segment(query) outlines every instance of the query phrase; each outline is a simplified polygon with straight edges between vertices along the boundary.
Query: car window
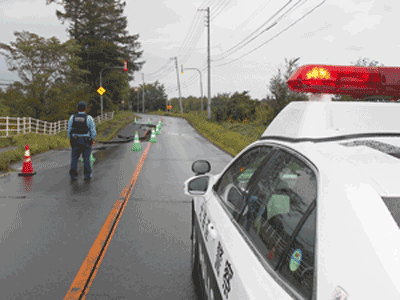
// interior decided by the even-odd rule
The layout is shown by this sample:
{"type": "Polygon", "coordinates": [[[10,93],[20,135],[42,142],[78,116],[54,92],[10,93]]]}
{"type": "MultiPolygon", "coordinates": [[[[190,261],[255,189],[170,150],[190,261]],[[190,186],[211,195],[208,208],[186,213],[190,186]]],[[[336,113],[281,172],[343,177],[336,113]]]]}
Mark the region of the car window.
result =
{"type": "Polygon", "coordinates": [[[246,189],[257,169],[268,156],[271,152],[272,147],[260,146],[249,150],[236,159],[220,178],[216,185],[215,191],[223,201],[228,209],[232,214],[241,212],[240,207],[243,193],[246,189]]]}
{"type": "Polygon", "coordinates": [[[400,229],[400,197],[382,197],[382,199],[386,206],[389,210],[393,218],[397,224],[400,229]]]}
{"type": "Polygon", "coordinates": [[[314,265],[315,233],[316,235],[316,209],[314,208],[294,240],[291,244],[288,250],[282,259],[282,263],[279,268],[279,272],[288,283],[307,299],[311,299],[313,291],[314,265]]]}
{"type": "Polygon", "coordinates": [[[277,267],[278,262],[293,234],[310,205],[315,199],[317,194],[316,179],[314,172],[304,163],[299,159],[291,154],[280,150],[279,154],[268,163],[258,176],[248,193],[244,207],[238,219],[238,222],[248,236],[253,242],[255,246],[273,268],[277,267]]]}

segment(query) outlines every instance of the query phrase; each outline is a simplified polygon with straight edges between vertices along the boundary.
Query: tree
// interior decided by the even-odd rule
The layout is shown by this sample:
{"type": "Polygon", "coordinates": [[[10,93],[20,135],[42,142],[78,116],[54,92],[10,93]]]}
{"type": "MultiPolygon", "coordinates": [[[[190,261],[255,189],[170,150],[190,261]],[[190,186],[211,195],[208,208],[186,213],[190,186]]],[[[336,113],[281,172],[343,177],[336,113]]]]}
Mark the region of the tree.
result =
{"type": "Polygon", "coordinates": [[[285,71],[283,72],[279,68],[277,74],[270,79],[269,89],[273,97],[273,99],[269,102],[274,111],[274,117],[289,103],[293,101],[304,101],[308,100],[307,96],[303,93],[298,93],[290,90],[287,85],[287,81],[293,73],[298,67],[297,63],[300,58],[293,58],[290,60],[285,59],[285,71]]]}
{"type": "Polygon", "coordinates": [[[254,113],[254,118],[255,124],[260,125],[266,126],[270,124],[274,117],[274,111],[271,105],[268,104],[268,100],[262,100],[256,108],[255,115],[254,113]]]}
{"type": "MultiPolygon", "coordinates": [[[[145,98],[144,102],[145,106],[145,109],[147,109],[150,111],[155,111],[159,109],[161,110],[165,110],[166,108],[167,95],[166,94],[164,85],[157,81],[156,82],[147,84],[144,85],[145,94],[145,98]]],[[[143,89],[143,85],[142,84],[139,90],[140,95],[143,89]]],[[[131,93],[134,93],[133,88],[131,88],[131,93]]],[[[142,99],[140,96],[140,105],[141,107],[141,103],[142,99]]]]}
{"type": "Polygon", "coordinates": [[[362,57],[362,58],[360,57],[356,62],[352,62],[351,64],[357,66],[374,67],[380,66],[384,66],[383,64],[379,64],[379,62],[374,60],[368,59],[370,58],[362,57]]]}
{"type": "Polygon", "coordinates": [[[234,94],[230,96],[230,98],[228,102],[228,113],[229,117],[233,120],[240,121],[242,121],[249,117],[255,113],[255,104],[256,102],[251,100],[250,96],[248,95],[248,91],[244,91],[241,93],[235,92],[234,94]]]}
{"type": "Polygon", "coordinates": [[[217,96],[213,97],[212,100],[212,108],[213,118],[211,119],[217,120],[215,121],[220,122],[228,119],[229,115],[228,106],[230,95],[229,93],[218,93],[217,96]]]}
{"type": "Polygon", "coordinates": [[[6,105],[10,107],[13,113],[19,115],[24,114],[39,119],[48,120],[52,119],[55,115],[64,114],[64,106],[71,102],[68,94],[73,93],[77,90],[81,91],[84,86],[68,84],[75,77],[84,74],[78,67],[79,59],[76,55],[79,53],[80,48],[75,41],[70,40],[64,43],[60,43],[58,39],[54,37],[47,39],[40,37],[33,33],[24,31],[22,32],[13,32],[16,37],[16,42],[11,42],[9,46],[0,42],[0,54],[5,56],[9,71],[16,71],[23,82],[16,82],[7,91],[3,97],[6,105]],[[59,88],[63,89],[57,94],[63,94],[56,102],[53,96],[59,88]],[[16,102],[15,97],[18,93],[19,97],[16,102]],[[64,87],[67,83],[68,87],[64,87]]]}
{"type": "MultiPolygon", "coordinates": [[[[118,104],[122,100],[126,100],[129,95],[129,87],[128,82],[134,79],[132,75],[134,72],[140,70],[142,63],[137,62],[143,51],[139,51],[140,45],[138,41],[139,35],[128,35],[126,30],[127,24],[126,17],[122,16],[123,11],[126,3],[119,0],[86,1],[76,0],[46,0],[46,4],[54,3],[63,5],[65,12],[56,11],[57,17],[62,20],[63,25],[66,20],[70,23],[68,30],[71,39],[76,40],[82,47],[80,68],[89,71],[87,75],[82,77],[81,80],[89,85],[93,92],[91,95],[94,110],[99,110],[98,96],[95,92],[99,86],[99,80],[101,69],[106,68],[102,72],[103,81],[102,84],[114,104],[118,104]],[[128,71],[124,72],[121,70],[110,69],[105,67],[124,66],[124,60],[128,60],[128,71]]],[[[106,110],[109,106],[105,105],[106,110]]]]}

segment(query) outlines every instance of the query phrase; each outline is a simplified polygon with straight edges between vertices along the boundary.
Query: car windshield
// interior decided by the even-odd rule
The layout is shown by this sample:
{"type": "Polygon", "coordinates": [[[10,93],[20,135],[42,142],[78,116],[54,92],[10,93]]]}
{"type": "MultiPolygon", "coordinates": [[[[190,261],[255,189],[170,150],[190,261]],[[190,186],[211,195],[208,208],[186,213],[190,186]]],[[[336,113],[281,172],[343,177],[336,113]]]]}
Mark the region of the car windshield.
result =
{"type": "Polygon", "coordinates": [[[382,197],[383,201],[389,210],[391,214],[400,229],[400,197],[382,197]]]}

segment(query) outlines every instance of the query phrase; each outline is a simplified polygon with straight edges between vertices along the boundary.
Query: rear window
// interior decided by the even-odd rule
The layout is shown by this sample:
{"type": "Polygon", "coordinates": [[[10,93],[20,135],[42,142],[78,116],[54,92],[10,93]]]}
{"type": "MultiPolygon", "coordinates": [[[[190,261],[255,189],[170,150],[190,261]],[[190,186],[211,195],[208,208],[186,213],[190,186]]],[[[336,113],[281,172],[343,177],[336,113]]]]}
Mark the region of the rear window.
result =
{"type": "Polygon", "coordinates": [[[389,210],[391,214],[400,229],[400,197],[382,197],[383,201],[389,210]]]}

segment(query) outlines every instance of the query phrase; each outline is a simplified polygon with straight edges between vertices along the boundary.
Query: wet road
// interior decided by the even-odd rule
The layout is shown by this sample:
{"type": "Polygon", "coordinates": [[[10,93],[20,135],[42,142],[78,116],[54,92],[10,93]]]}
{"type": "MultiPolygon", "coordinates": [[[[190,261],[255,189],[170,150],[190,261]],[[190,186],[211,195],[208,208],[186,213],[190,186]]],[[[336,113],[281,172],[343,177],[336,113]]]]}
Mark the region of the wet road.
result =
{"type": "MultiPolygon", "coordinates": [[[[32,177],[19,177],[16,172],[0,178],[0,299],[64,299],[109,215],[124,189],[130,181],[149,142],[142,141],[142,152],[131,152],[132,142],[104,145],[103,149],[94,151],[93,180],[84,183],[82,165],[78,170],[80,177],[76,183],[69,183],[70,151],[54,151],[32,157],[33,167],[37,174],[32,177]]],[[[124,209],[99,266],[86,293],[86,299],[196,299],[191,278],[190,262],[191,198],[183,194],[182,183],[192,175],[191,164],[198,159],[207,159],[212,165],[211,173],[218,173],[232,158],[212,145],[194,131],[185,120],[163,116],[163,125],[160,135],[156,135],[157,143],[151,144],[124,209]]],[[[124,136],[133,136],[137,129],[142,136],[145,129],[131,123],[119,133],[124,136]]],[[[147,123],[149,117],[155,125],[158,120],[157,116],[142,115],[141,124],[147,123]]]]}

